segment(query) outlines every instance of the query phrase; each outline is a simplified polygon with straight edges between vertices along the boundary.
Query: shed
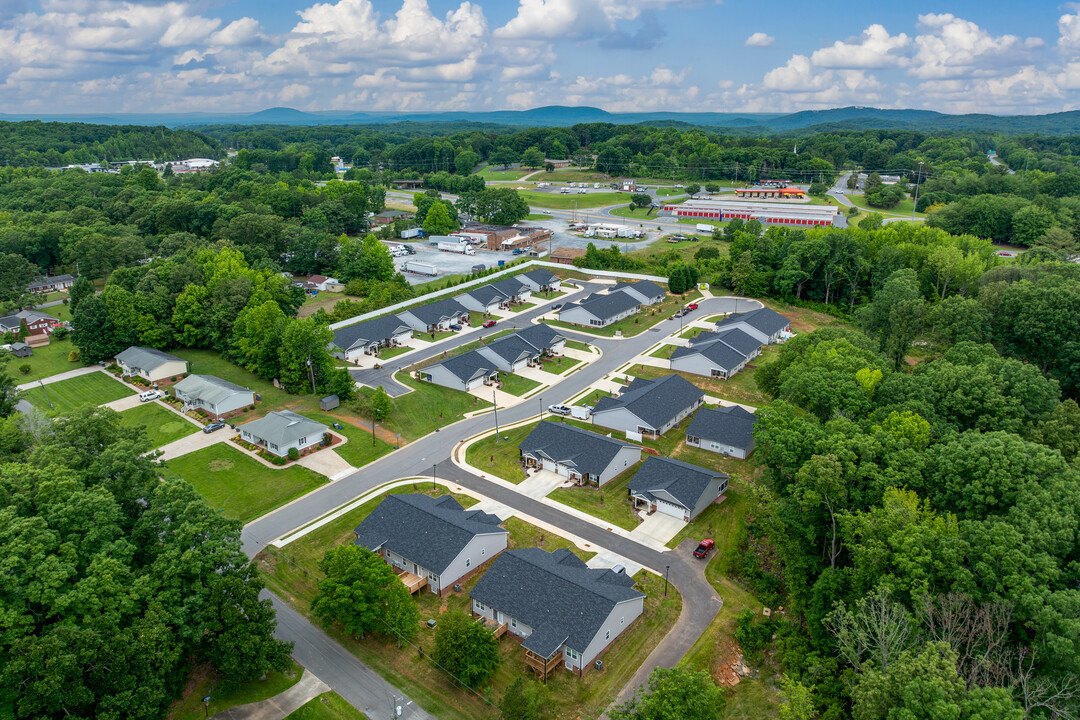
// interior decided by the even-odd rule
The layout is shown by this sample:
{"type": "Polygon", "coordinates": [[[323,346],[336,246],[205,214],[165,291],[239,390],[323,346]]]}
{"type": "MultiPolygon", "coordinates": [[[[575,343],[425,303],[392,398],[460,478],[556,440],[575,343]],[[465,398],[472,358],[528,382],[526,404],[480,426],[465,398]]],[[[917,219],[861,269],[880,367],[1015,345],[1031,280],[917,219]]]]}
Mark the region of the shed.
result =
{"type": "Polygon", "coordinates": [[[322,398],[319,403],[321,410],[330,410],[339,407],[340,401],[337,395],[332,395],[322,398]]]}

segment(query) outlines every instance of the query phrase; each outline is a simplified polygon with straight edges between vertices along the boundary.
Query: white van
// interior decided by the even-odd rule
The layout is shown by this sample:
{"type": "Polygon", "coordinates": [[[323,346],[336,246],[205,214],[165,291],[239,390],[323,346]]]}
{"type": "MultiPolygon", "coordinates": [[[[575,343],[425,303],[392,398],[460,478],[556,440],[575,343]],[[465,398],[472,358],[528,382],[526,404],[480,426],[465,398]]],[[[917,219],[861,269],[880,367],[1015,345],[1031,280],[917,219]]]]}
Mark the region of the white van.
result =
{"type": "Polygon", "coordinates": [[[158,390],[149,390],[143,392],[139,394],[139,398],[140,402],[146,402],[156,400],[161,397],[163,397],[163,393],[158,390]]]}

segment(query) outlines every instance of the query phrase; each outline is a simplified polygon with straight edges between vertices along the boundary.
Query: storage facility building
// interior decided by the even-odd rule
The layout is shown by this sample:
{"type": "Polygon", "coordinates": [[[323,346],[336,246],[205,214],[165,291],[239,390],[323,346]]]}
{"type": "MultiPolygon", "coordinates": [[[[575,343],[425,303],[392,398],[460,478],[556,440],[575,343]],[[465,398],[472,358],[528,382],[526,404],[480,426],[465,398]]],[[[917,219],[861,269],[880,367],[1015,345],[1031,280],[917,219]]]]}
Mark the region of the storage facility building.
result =
{"type": "Polygon", "coordinates": [[[676,217],[701,218],[725,221],[737,219],[747,220],[758,220],[764,224],[812,227],[823,227],[832,226],[837,215],[837,209],[832,206],[804,205],[795,206],[781,205],[764,202],[744,202],[720,200],[690,200],[682,204],[665,206],[664,210],[670,212],[676,217]]]}

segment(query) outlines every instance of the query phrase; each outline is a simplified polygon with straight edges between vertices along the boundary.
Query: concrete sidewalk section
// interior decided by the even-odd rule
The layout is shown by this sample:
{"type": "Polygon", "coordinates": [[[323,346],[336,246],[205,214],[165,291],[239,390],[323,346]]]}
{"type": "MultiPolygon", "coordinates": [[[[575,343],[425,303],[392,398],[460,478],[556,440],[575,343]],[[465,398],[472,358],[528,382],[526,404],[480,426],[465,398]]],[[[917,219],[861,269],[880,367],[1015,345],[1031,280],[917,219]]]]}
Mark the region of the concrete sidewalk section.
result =
{"type": "Polygon", "coordinates": [[[235,706],[213,716],[213,718],[224,720],[283,720],[312,699],[332,689],[305,668],[299,682],[274,697],[258,702],[235,706]]]}
{"type": "Polygon", "coordinates": [[[24,391],[37,387],[42,383],[46,385],[56,382],[59,382],[77,377],[99,371],[104,371],[98,365],[83,367],[64,372],[27,383],[21,384],[16,387],[17,390],[24,391]]]}

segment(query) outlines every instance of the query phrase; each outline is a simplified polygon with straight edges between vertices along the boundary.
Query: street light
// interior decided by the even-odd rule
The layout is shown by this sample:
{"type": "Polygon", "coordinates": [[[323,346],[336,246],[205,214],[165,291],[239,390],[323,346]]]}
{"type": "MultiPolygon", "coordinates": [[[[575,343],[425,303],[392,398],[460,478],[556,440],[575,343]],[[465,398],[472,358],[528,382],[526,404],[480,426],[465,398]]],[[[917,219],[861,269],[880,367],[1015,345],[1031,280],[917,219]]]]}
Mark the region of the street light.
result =
{"type": "Polygon", "coordinates": [[[436,479],[436,464],[433,464],[432,474],[433,490],[437,490],[436,479]]]}
{"type": "Polygon", "coordinates": [[[665,565],[665,577],[664,575],[665,582],[665,589],[664,594],[666,598],[668,595],[668,576],[670,568],[670,565],[665,565]]]}
{"type": "Polygon", "coordinates": [[[918,195],[921,176],[921,168],[923,165],[922,161],[918,163],[919,166],[917,174],[917,180],[915,196],[912,213],[912,223],[914,223],[915,215],[918,199],[918,195]]]}

